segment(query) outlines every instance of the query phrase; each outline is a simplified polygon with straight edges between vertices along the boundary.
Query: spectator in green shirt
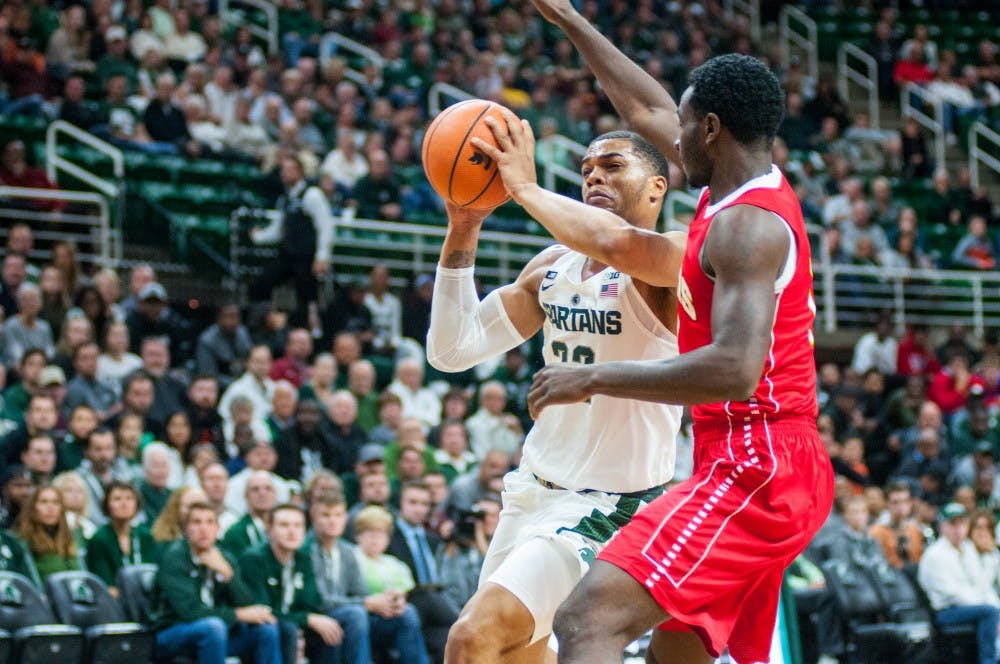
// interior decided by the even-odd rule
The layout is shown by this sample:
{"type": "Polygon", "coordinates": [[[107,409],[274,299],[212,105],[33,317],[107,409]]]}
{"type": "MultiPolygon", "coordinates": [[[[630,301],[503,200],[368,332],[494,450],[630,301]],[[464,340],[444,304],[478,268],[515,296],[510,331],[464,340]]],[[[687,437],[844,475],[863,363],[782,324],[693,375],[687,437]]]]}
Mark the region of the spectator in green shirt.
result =
{"type": "Polygon", "coordinates": [[[298,630],[304,631],[310,663],[333,664],[339,659],[336,649],[344,639],[344,630],[336,620],[322,612],[323,604],[317,589],[309,550],[303,547],[306,531],[306,515],[300,507],[282,503],[270,513],[268,532],[269,540],[251,548],[241,556],[240,562],[246,584],[255,602],[269,606],[279,623],[281,634],[283,664],[296,664],[298,630]]]}
{"type": "Polygon", "coordinates": [[[63,506],[61,492],[53,486],[40,487],[28,500],[18,516],[16,527],[17,534],[26,544],[35,564],[42,582],[51,574],[57,572],[83,569],[78,553],[78,545],[67,522],[63,506]]]}
{"type": "Polygon", "coordinates": [[[118,572],[123,566],[157,562],[157,545],[150,532],[143,526],[131,526],[132,521],[140,510],[141,498],[137,490],[130,484],[115,480],[107,487],[102,507],[110,522],[98,528],[88,545],[86,555],[87,568],[103,580],[113,595],[117,597],[118,593],[115,583],[118,572]]]}
{"type": "Polygon", "coordinates": [[[23,542],[13,535],[4,531],[0,531],[0,571],[7,571],[21,574],[31,580],[37,587],[41,588],[41,581],[35,568],[34,563],[23,542]]]}
{"type": "Polygon", "coordinates": [[[216,546],[219,527],[215,510],[205,502],[190,505],[183,522],[184,536],[168,545],[163,554],[155,580],[153,623],[158,631],[156,638],[156,657],[170,660],[180,656],[196,657],[198,664],[215,664],[225,661],[227,656],[252,656],[255,662],[270,664],[280,661],[280,640],[277,622],[269,607],[253,603],[253,597],[235,560],[216,546]]]}

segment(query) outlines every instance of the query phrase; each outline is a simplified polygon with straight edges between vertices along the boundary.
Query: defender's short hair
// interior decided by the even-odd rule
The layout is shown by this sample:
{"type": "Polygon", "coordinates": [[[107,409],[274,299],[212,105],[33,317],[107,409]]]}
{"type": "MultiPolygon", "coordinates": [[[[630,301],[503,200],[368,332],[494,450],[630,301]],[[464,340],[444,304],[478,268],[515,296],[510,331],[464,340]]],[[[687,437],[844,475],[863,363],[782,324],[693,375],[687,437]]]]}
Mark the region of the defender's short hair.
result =
{"type": "Polygon", "coordinates": [[[691,91],[689,102],[693,109],[701,116],[711,113],[717,114],[721,122],[740,143],[749,144],[762,139],[770,147],[784,116],[784,96],[777,78],[762,62],[750,56],[735,54],[727,54],[712,58],[691,72],[688,80],[691,91]]]}

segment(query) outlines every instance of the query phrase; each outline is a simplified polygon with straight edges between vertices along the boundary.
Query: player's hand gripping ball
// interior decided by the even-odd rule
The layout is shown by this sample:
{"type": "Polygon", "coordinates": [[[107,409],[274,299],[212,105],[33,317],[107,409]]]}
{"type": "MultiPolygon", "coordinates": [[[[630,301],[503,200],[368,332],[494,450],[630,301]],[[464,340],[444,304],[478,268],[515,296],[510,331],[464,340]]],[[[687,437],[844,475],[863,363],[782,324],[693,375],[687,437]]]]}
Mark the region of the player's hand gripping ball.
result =
{"type": "Polygon", "coordinates": [[[496,163],[492,158],[471,144],[471,138],[477,137],[493,146],[497,145],[493,133],[484,121],[486,117],[493,117],[505,127],[500,105],[486,100],[474,99],[458,103],[442,111],[427,128],[422,147],[422,159],[425,172],[432,187],[443,198],[457,206],[470,209],[492,209],[510,200],[496,163]]]}

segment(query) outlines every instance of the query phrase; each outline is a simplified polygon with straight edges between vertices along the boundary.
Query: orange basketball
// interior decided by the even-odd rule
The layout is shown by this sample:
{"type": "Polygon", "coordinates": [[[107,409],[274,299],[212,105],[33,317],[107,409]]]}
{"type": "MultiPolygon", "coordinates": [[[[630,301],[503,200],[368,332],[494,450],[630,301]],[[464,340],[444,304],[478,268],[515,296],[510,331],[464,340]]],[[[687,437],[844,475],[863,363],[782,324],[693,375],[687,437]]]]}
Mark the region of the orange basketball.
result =
{"type": "Polygon", "coordinates": [[[423,166],[430,184],[440,196],[458,206],[474,209],[486,209],[498,206],[509,199],[497,166],[492,158],[474,147],[470,139],[477,137],[493,145],[497,145],[492,131],[483,121],[488,115],[503,123],[502,106],[486,100],[474,99],[458,103],[442,111],[427,128],[422,147],[423,166]]]}

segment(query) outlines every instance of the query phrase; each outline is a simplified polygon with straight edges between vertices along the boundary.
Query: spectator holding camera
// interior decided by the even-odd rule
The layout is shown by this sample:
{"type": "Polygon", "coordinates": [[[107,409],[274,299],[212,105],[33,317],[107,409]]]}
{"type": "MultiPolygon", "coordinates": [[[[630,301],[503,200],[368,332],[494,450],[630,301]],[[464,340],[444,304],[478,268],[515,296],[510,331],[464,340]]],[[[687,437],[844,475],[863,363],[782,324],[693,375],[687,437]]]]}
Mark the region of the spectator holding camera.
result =
{"type": "Polygon", "coordinates": [[[444,593],[454,601],[457,606],[464,606],[478,588],[479,579],[486,552],[497,526],[501,506],[497,497],[491,496],[479,500],[470,511],[456,511],[452,516],[454,525],[446,544],[438,550],[437,561],[444,593]]]}

